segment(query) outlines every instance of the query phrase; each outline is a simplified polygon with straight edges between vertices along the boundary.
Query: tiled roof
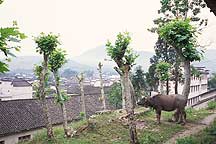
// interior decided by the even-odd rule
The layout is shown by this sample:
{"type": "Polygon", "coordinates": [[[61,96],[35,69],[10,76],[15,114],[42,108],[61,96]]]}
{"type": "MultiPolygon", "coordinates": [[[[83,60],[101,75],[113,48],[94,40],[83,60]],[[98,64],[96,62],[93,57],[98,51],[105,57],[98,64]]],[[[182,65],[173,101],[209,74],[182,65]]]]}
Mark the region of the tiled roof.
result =
{"type": "Polygon", "coordinates": [[[12,87],[27,87],[31,86],[31,84],[25,80],[24,79],[16,78],[14,79],[13,80],[11,84],[12,85],[14,86],[12,87]]]}
{"type": "Polygon", "coordinates": [[[207,5],[216,16],[216,0],[205,0],[205,1],[207,5]]]}
{"type": "MultiPolygon", "coordinates": [[[[84,89],[85,94],[96,94],[100,93],[101,89],[100,87],[96,87],[88,85],[86,85],[85,84],[84,89]]],[[[67,88],[67,93],[70,94],[80,94],[80,86],[78,85],[74,85],[72,86],[67,88]]],[[[106,93],[109,91],[110,87],[104,87],[105,94],[106,93]]]]}
{"type": "MultiPolygon", "coordinates": [[[[42,106],[40,101],[36,99],[25,99],[23,100],[22,100],[0,101],[0,137],[29,130],[37,129],[45,126],[44,115],[43,116],[42,106]]],[[[72,120],[78,117],[80,112],[80,96],[72,96],[66,104],[67,112],[68,116],[68,120],[72,120]]],[[[85,95],[86,99],[86,106],[87,114],[88,116],[92,115],[97,111],[102,110],[102,104],[99,100],[99,94],[95,94],[93,95],[85,95]]],[[[47,101],[48,101],[48,105],[51,116],[52,122],[54,124],[58,124],[62,123],[62,114],[59,105],[54,102],[56,101],[52,98],[48,98],[47,101]]]]}

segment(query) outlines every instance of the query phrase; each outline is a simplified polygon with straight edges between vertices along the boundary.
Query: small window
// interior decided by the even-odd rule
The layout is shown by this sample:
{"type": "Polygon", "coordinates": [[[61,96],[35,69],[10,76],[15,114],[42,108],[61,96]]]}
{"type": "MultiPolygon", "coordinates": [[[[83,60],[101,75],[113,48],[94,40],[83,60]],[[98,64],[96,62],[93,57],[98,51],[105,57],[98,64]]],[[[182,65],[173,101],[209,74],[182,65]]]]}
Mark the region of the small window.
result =
{"type": "Polygon", "coordinates": [[[5,144],[5,141],[0,141],[0,144],[5,144]]]}
{"type": "Polygon", "coordinates": [[[22,136],[18,138],[19,143],[20,142],[27,141],[31,139],[31,135],[24,135],[26,136],[22,136]]]}

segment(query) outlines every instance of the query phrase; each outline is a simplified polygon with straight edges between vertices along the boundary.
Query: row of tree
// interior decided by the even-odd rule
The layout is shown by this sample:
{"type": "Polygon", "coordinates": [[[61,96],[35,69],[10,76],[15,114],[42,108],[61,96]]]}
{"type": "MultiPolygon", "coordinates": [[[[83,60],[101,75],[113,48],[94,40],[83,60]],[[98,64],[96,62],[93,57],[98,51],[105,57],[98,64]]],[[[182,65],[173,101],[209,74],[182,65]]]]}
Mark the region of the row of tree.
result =
{"type": "MultiPolygon", "coordinates": [[[[160,80],[161,86],[161,91],[163,94],[163,83],[166,82],[167,89],[166,90],[166,94],[169,94],[169,82],[170,78],[169,74],[169,70],[172,66],[174,75],[175,85],[175,93],[178,93],[178,85],[180,74],[179,70],[180,68],[180,64],[183,64],[184,68],[184,85],[182,95],[187,100],[190,90],[191,62],[201,60],[202,54],[197,48],[199,47],[197,40],[197,34],[202,30],[202,26],[207,24],[207,19],[201,19],[197,16],[206,5],[202,0],[177,0],[161,0],[161,8],[158,12],[161,16],[153,22],[157,25],[149,31],[159,34],[158,35],[158,40],[155,47],[156,54],[151,60],[152,65],[150,66],[148,74],[147,73],[146,78],[153,90],[157,90],[158,80],[160,80]],[[199,29],[195,28],[199,25],[199,29]]],[[[115,62],[117,66],[115,69],[119,74],[121,78],[121,83],[122,105],[124,109],[124,100],[126,104],[125,107],[128,114],[130,137],[130,143],[135,144],[139,143],[136,132],[136,126],[134,123],[134,101],[135,99],[132,93],[133,89],[130,85],[130,81],[129,74],[131,70],[137,56],[132,50],[129,45],[131,40],[131,38],[127,32],[123,33],[119,33],[116,40],[114,44],[108,41],[106,45],[108,54],[115,62]]],[[[118,88],[113,89],[115,93],[119,92],[118,88]]],[[[117,102],[116,106],[120,105],[117,102]]],[[[135,91],[138,93],[140,91],[135,91]]],[[[133,78],[136,80],[136,77],[133,78]]],[[[112,92],[110,95],[112,96],[112,92]]]]}
{"type": "MultiPolygon", "coordinates": [[[[170,76],[166,73],[171,66],[174,70],[174,78],[177,86],[179,79],[179,67],[181,63],[184,65],[184,80],[183,97],[188,98],[190,90],[190,84],[191,70],[190,63],[201,59],[201,53],[197,49],[198,46],[197,41],[197,34],[202,30],[202,26],[207,24],[207,20],[198,18],[198,15],[203,7],[205,7],[205,3],[201,0],[161,0],[161,9],[158,11],[161,17],[154,21],[157,26],[150,30],[158,34],[158,40],[156,44],[156,55],[151,60],[152,66],[150,66],[149,71],[146,77],[152,89],[156,89],[156,85],[158,80],[162,82],[169,80],[170,76]],[[194,28],[199,25],[199,28],[194,28]]],[[[53,137],[52,124],[46,99],[46,95],[48,94],[48,81],[49,71],[51,72],[55,80],[56,94],[57,101],[60,103],[64,120],[64,127],[65,133],[69,138],[72,133],[68,128],[67,123],[67,115],[65,107],[65,101],[67,100],[67,96],[62,92],[59,86],[60,84],[60,78],[58,72],[62,65],[66,62],[65,57],[65,52],[57,48],[59,44],[58,36],[51,34],[46,35],[42,33],[42,34],[34,39],[37,45],[36,51],[43,56],[43,60],[42,65],[36,67],[36,73],[39,79],[38,90],[38,95],[42,103],[46,123],[48,139],[53,137]]],[[[135,92],[129,75],[137,57],[130,46],[131,38],[128,32],[126,32],[117,34],[117,39],[113,45],[109,40],[106,45],[107,49],[107,53],[116,64],[117,66],[114,68],[120,76],[121,81],[122,107],[125,108],[128,115],[130,138],[130,143],[135,144],[139,143],[138,141],[134,119],[135,93],[139,94],[138,90],[135,92]]],[[[13,47],[8,47],[8,41],[18,42],[26,36],[19,32],[15,22],[12,28],[1,28],[0,46],[1,50],[7,58],[8,55],[13,55],[10,50],[15,47],[15,50],[19,50],[19,46],[13,47]]],[[[6,62],[0,62],[0,69],[2,73],[8,70],[6,62]]],[[[103,95],[101,97],[105,105],[105,99],[103,95]]],[[[81,81],[84,78],[79,77],[81,81]]],[[[168,94],[168,88],[166,92],[168,94]]]]}

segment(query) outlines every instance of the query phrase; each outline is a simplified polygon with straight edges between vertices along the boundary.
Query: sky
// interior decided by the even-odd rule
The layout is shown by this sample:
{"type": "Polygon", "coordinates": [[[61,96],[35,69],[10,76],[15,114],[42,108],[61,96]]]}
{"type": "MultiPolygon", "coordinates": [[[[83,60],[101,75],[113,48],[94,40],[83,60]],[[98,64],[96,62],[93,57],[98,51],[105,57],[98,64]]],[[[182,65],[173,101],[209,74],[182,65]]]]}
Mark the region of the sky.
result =
{"type": "MultiPolygon", "coordinates": [[[[154,51],[154,45],[158,35],[147,32],[147,29],[152,27],[154,19],[158,17],[157,11],[160,7],[160,0],[152,0],[147,2],[144,0],[6,0],[0,7],[0,12],[1,26],[3,27],[12,25],[12,21],[16,20],[21,31],[29,37],[21,42],[22,50],[16,55],[37,55],[35,51],[36,46],[33,40],[33,37],[37,36],[42,32],[48,33],[52,32],[60,35],[61,45],[60,47],[66,50],[69,56],[74,57],[79,55],[88,50],[105,44],[107,40],[114,40],[118,32],[128,31],[131,35],[132,39],[131,47],[139,51],[154,51]]],[[[205,9],[202,15],[209,18],[209,26],[204,30],[200,40],[203,45],[209,45],[209,48],[216,48],[216,40],[215,36],[216,30],[216,17],[214,17],[213,13],[210,13],[209,9],[205,9]]]]}

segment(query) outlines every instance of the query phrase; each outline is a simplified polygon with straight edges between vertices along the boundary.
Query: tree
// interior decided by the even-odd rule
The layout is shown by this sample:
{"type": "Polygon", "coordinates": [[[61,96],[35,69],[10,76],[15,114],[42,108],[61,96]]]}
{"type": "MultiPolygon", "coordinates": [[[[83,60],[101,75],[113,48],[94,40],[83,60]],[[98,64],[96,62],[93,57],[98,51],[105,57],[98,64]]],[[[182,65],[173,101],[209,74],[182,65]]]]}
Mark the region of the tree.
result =
{"type": "Polygon", "coordinates": [[[135,92],[136,100],[142,96],[145,95],[147,95],[146,90],[147,92],[147,87],[145,75],[144,71],[143,71],[141,66],[139,66],[135,68],[135,72],[132,75],[131,80],[132,78],[132,83],[134,87],[135,92]]]}
{"type": "MultiPolygon", "coordinates": [[[[174,66],[179,68],[180,64],[178,63],[178,59],[176,54],[175,49],[170,46],[165,42],[164,41],[164,40],[159,37],[154,48],[155,50],[155,54],[150,60],[151,64],[155,64],[156,65],[160,63],[162,61],[167,62],[165,63],[170,63],[171,65],[175,65],[174,66]]],[[[171,79],[167,79],[166,82],[166,91],[168,95],[169,93],[169,80],[171,79]]],[[[179,70],[175,69],[173,74],[175,74],[175,78],[177,78],[179,76],[178,71],[179,70]]],[[[178,85],[178,81],[175,85],[176,86],[178,85]]]]}
{"type": "MultiPolygon", "coordinates": [[[[169,63],[165,62],[161,62],[157,64],[156,67],[157,74],[159,78],[160,82],[160,91],[163,95],[164,93],[164,88],[163,90],[164,82],[167,81],[169,82],[170,74],[171,73],[169,73],[171,65],[169,63]]],[[[169,86],[166,91],[167,96],[169,93],[169,86]]]]}
{"type": "Polygon", "coordinates": [[[182,95],[187,99],[190,91],[190,83],[191,73],[190,62],[197,61],[201,60],[201,54],[196,48],[197,44],[196,37],[196,32],[197,34],[196,28],[191,25],[189,19],[184,20],[180,19],[176,19],[166,24],[159,29],[159,33],[160,37],[164,39],[167,43],[174,47],[181,60],[184,64],[184,78],[185,76],[183,91],[182,95]]]}
{"type": "MultiPolygon", "coordinates": [[[[152,32],[156,32],[158,31],[158,27],[160,27],[170,21],[177,18],[181,18],[185,19],[190,18],[192,22],[198,26],[199,26],[199,31],[200,31],[207,25],[208,19],[203,18],[202,19],[200,15],[198,15],[201,11],[201,9],[206,7],[205,1],[201,0],[161,0],[160,3],[161,3],[161,7],[159,11],[158,12],[160,15],[160,17],[154,20],[154,24],[157,26],[149,30],[152,32]]],[[[155,52],[156,52],[155,56],[157,56],[159,61],[164,61],[169,63],[174,67],[172,71],[173,77],[170,78],[175,81],[175,92],[177,95],[178,91],[178,83],[181,79],[181,72],[179,72],[180,66],[180,59],[176,53],[174,48],[166,43],[164,40],[159,37],[158,38],[158,39],[155,46],[155,52]]],[[[167,91],[169,87],[169,82],[167,80],[167,91]]],[[[155,61],[156,65],[158,61],[155,61]]]]}
{"type": "Polygon", "coordinates": [[[106,110],[106,100],[104,92],[103,80],[102,75],[102,66],[103,66],[101,62],[99,62],[98,67],[99,74],[100,80],[101,94],[101,98],[103,105],[103,109],[106,110]]]}
{"type": "Polygon", "coordinates": [[[149,71],[145,73],[147,85],[148,85],[150,91],[158,91],[159,79],[157,76],[156,71],[156,64],[152,64],[152,66],[151,64],[148,70],[149,71]]]}
{"type": "Polygon", "coordinates": [[[111,86],[111,90],[110,88],[108,95],[108,99],[109,103],[113,105],[113,107],[114,105],[116,109],[121,109],[122,107],[122,91],[121,84],[119,83],[115,83],[111,86]]]}
{"type": "Polygon", "coordinates": [[[134,102],[133,98],[131,94],[131,86],[129,78],[129,73],[131,69],[135,62],[135,60],[138,56],[135,54],[134,54],[132,50],[129,46],[131,39],[128,32],[123,32],[125,33],[119,33],[115,42],[115,45],[112,45],[112,44],[109,40],[106,45],[107,49],[107,54],[114,60],[117,65],[116,69],[118,69],[118,70],[122,76],[122,88],[124,92],[124,94],[126,98],[126,111],[128,115],[129,128],[130,134],[130,143],[133,144],[137,144],[138,142],[136,130],[136,126],[134,122],[134,102]]]}
{"type": "Polygon", "coordinates": [[[65,93],[61,91],[60,86],[60,81],[59,70],[66,62],[66,52],[61,49],[57,49],[51,53],[50,57],[48,62],[50,71],[52,72],[55,80],[55,86],[57,95],[56,97],[57,103],[59,103],[60,104],[63,116],[63,126],[66,137],[71,137],[72,135],[72,133],[69,127],[68,128],[67,117],[67,113],[65,103],[68,99],[68,97],[65,93]]]}
{"type": "Polygon", "coordinates": [[[52,127],[52,123],[46,99],[46,93],[45,89],[46,85],[46,80],[48,77],[48,62],[49,58],[53,51],[57,48],[58,44],[60,44],[58,40],[58,36],[52,34],[48,34],[46,35],[43,33],[42,32],[39,36],[34,38],[36,45],[37,43],[36,52],[37,52],[43,55],[43,59],[42,66],[40,66],[39,81],[39,91],[38,89],[39,96],[42,102],[43,110],[45,117],[45,122],[47,130],[47,135],[49,139],[53,138],[54,136],[52,127]]]}
{"type": "MultiPolygon", "coordinates": [[[[6,58],[3,60],[6,60],[4,61],[0,61],[0,73],[4,73],[8,71],[9,71],[8,64],[5,61],[6,61],[10,62],[9,56],[15,56],[12,52],[13,50],[18,51],[20,51],[20,46],[16,45],[11,45],[12,43],[11,42],[15,43],[19,43],[21,40],[26,38],[25,34],[20,32],[18,26],[17,27],[17,22],[14,21],[12,27],[0,28],[0,50],[6,58]],[[9,44],[10,42],[10,46],[9,44]]],[[[0,1],[0,5],[2,2],[4,1],[0,1]]]]}
{"type": "Polygon", "coordinates": [[[216,89],[216,73],[213,73],[210,78],[208,82],[208,85],[209,89],[216,89]]]}
{"type": "Polygon", "coordinates": [[[81,95],[80,99],[81,97],[80,101],[81,107],[81,115],[83,115],[84,119],[87,119],[86,111],[85,100],[84,85],[83,87],[84,76],[82,72],[79,76],[77,74],[77,78],[80,86],[81,95]]]}

